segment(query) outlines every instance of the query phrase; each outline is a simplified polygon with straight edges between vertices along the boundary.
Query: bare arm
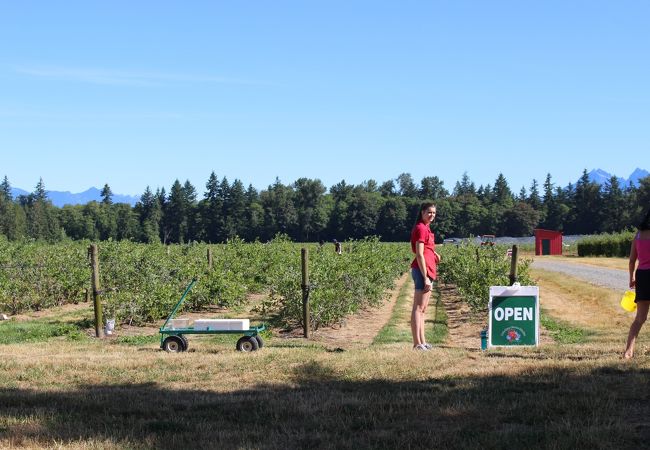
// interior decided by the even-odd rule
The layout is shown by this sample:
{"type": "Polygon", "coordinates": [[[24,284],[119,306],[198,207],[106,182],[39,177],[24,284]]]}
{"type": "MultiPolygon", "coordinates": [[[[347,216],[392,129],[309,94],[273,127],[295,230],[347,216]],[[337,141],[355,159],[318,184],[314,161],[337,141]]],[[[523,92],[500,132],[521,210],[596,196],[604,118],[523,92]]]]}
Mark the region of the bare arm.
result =
{"type": "Polygon", "coordinates": [[[634,289],[635,285],[635,277],[634,279],[635,272],[635,268],[638,255],[636,249],[635,242],[633,239],[631,246],[629,262],[629,287],[634,289]]]}
{"type": "Polygon", "coordinates": [[[424,243],[419,240],[416,244],[416,260],[418,264],[421,273],[422,273],[424,280],[424,292],[428,292],[431,288],[431,282],[428,276],[426,262],[424,255],[424,243]]]}

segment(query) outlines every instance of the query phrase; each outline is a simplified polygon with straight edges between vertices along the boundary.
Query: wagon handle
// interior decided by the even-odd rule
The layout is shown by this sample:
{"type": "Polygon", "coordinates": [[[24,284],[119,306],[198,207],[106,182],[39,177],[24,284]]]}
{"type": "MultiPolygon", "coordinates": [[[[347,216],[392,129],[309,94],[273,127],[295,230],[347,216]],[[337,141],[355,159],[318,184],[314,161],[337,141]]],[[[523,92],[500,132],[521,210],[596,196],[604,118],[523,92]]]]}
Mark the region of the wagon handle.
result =
{"type": "Polygon", "coordinates": [[[183,302],[186,296],[197,280],[196,278],[193,278],[186,288],[180,299],[175,306],[165,322],[161,328],[163,329],[167,327],[168,322],[172,319],[183,302]]]}

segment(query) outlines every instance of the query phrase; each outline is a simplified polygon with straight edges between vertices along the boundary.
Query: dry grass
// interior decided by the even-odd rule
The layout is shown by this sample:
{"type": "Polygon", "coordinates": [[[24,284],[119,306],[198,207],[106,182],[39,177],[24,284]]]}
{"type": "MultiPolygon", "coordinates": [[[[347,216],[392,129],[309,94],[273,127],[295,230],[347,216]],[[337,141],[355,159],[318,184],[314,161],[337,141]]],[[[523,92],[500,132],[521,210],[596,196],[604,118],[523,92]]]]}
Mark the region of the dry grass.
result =
{"type": "Polygon", "coordinates": [[[624,270],[628,270],[628,264],[629,260],[628,258],[598,257],[589,257],[567,256],[535,256],[535,258],[539,258],[545,260],[556,260],[562,262],[590,265],[592,266],[624,270]]]}
{"type": "Polygon", "coordinates": [[[157,344],[123,345],[114,340],[74,342],[59,337],[40,343],[0,345],[0,448],[162,449],[199,448],[463,448],[634,449],[646,447],[650,434],[647,418],[650,414],[650,332],[642,330],[640,354],[633,362],[619,359],[630,316],[620,314],[606,290],[536,270],[542,289],[542,306],[548,315],[594,331],[587,343],[578,345],[547,344],[535,349],[515,348],[485,352],[451,345],[428,352],[412,352],[408,343],[376,344],[348,351],[333,351],[321,344],[273,337],[262,350],[249,354],[234,352],[234,343],[224,339],[190,337],[190,352],[170,355],[159,350],[157,344]]]}
{"type": "Polygon", "coordinates": [[[91,448],[289,448],[304,446],[323,448],[409,448],[446,446],[454,448],[499,447],[506,445],[557,448],[637,448],[647,436],[649,358],[623,364],[615,351],[565,348],[490,352],[486,354],[438,348],[428,353],[418,353],[389,346],[351,352],[327,352],[317,348],[270,346],[254,354],[242,354],[208,342],[196,343],[194,352],[166,355],[151,347],[137,348],[94,342],[84,344],[51,341],[42,345],[2,346],[0,405],[0,446],[91,448]],[[640,413],[639,422],[629,419],[640,413]]]}

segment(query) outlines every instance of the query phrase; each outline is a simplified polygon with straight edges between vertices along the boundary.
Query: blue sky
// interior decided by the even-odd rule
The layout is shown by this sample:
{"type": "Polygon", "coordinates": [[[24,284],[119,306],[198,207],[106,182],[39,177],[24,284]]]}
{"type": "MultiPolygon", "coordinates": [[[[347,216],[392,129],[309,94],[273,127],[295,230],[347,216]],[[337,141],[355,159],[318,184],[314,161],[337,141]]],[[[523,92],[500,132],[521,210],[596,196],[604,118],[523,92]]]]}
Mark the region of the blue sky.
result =
{"type": "Polygon", "coordinates": [[[79,192],[108,182],[114,193],[140,195],[147,186],[169,188],[175,179],[191,181],[201,195],[211,172],[264,189],[278,177],[287,184],[301,177],[318,178],[328,187],[342,180],[355,185],[371,178],[383,182],[408,171],[417,182],[424,176],[439,176],[450,191],[465,171],[476,184],[492,184],[501,171],[516,193],[535,178],[541,183],[549,171],[557,185],[576,181],[583,169],[600,168],[625,178],[637,167],[650,168],[650,1],[482,1],[161,1],[6,1],[0,1],[0,177],[7,174],[12,186],[32,191],[41,176],[47,189],[79,192]]]}

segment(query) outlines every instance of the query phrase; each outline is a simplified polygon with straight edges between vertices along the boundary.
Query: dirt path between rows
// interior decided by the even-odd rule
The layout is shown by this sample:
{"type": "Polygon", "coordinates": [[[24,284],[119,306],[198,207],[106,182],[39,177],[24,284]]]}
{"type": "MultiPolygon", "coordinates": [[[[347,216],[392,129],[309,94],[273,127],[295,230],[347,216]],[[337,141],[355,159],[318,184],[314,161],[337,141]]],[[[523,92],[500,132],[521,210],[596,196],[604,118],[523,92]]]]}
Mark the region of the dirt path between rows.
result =
{"type": "Polygon", "coordinates": [[[348,349],[368,347],[385,324],[387,323],[391,316],[399,293],[402,287],[411,277],[408,272],[398,279],[394,288],[389,293],[389,297],[380,307],[367,309],[347,318],[341,325],[330,327],[322,328],[314,332],[311,340],[325,344],[330,349],[348,349]]]}

